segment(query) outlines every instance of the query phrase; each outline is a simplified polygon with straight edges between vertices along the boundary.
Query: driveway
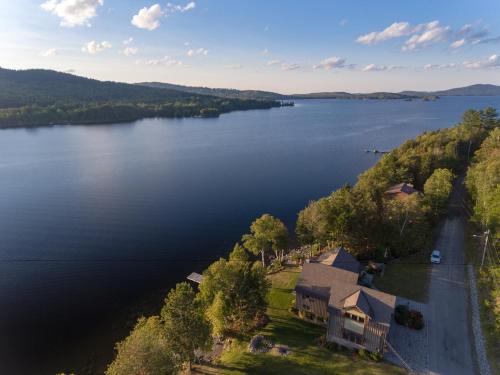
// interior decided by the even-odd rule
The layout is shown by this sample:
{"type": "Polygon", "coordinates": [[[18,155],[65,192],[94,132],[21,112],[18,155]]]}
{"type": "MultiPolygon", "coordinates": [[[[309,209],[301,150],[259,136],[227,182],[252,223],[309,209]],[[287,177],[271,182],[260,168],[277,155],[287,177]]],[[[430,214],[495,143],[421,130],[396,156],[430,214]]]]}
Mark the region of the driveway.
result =
{"type": "Polygon", "coordinates": [[[469,314],[468,283],[466,279],[466,272],[463,246],[465,222],[462,216],[456,216],[445,221],[435,248],[441,250],[442,258],[442,264],[432,266],[426,322],[428,331],[428,374],[453,375],[473,375],[477,373],[473,358],[473,348],[469,320],[469,314]]]}

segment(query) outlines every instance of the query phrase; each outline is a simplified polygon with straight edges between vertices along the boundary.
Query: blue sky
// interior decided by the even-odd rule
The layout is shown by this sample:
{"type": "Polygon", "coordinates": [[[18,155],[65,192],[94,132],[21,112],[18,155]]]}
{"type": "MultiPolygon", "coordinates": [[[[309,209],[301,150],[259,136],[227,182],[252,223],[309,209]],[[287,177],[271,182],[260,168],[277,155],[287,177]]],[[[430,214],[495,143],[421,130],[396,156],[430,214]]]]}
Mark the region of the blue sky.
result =
{"type": "Polygon", "coordinates": [[[407,89],[440,89],[476,83],[500,83],[500,1],[329,1],[199,0],[174,2],[137,0],[19,0],[4,2],[0,8],[0,66],[8,68],[49,68],[99,79],[131,82],[158,81],[190,85],[270,90],[291,93],[318,91],[395,91],[407,89]]]}

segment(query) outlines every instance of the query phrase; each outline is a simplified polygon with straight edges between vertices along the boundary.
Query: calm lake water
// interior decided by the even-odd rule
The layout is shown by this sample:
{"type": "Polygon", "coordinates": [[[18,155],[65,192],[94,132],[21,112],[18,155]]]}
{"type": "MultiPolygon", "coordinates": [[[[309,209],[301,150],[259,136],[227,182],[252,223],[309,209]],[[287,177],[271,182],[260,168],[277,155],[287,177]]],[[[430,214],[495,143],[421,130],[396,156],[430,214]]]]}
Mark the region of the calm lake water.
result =
{"type": "Polygon", "coordinates": [[[458,122],[463,111],[469,108],[500,107],[500,97],[446,97],[435,102],[311,100],[295,102],[297,106],[226,114],[216,119],[148,119],[126,124],[87,126],[64,126],[0,131],[0,374],[53,374],[57,371],[78,370],[79,374],[96,372],[113,357],[113,342],[122,337],[127,318],[135,313],[131,307],[150,297],[153,306],[160,302],[158,291],[164,291],[193,271],[201,271],[211,261],[226,254],[246,231],[254,218],[266,212],[282,218],[292,230],[297,212],[311,200],[325,195],[344,184],[354,182],[358,174],[375,163],[379,156],[365,153],[365,149],[390,149],[425,131],[446,127],[458,122]]]}

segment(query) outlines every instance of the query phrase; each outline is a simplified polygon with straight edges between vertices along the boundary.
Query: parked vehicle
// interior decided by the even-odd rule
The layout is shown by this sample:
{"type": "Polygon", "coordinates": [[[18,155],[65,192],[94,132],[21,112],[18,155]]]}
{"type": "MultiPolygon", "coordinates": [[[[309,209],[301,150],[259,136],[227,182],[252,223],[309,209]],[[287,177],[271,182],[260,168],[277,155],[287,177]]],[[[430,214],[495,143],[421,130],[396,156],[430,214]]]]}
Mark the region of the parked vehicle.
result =
{"type": "Polygon", "coordinates": [[[431,263],[438,264],[442,263],[441,262],[441,254],[439,250],[433,250],[431,254],[431,263]]]}

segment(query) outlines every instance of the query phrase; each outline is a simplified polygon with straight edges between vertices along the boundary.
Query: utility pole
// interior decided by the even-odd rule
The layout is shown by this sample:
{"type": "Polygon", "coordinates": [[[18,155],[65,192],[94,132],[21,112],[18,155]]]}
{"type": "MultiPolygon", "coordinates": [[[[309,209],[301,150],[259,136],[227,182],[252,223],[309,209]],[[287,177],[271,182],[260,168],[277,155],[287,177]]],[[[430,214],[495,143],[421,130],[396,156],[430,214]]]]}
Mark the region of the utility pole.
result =
{"type": "Polygon", "coordinates": [[[482,268],[484,263],[486,251],[487,249],[488,242],[490,230],[488,229],[485,233],[484,231],[485,236],[486,236],[484,244],[483,252],[481,261],[481,265],[480,268],[482,268]]]}

